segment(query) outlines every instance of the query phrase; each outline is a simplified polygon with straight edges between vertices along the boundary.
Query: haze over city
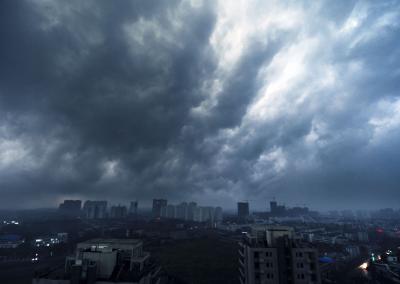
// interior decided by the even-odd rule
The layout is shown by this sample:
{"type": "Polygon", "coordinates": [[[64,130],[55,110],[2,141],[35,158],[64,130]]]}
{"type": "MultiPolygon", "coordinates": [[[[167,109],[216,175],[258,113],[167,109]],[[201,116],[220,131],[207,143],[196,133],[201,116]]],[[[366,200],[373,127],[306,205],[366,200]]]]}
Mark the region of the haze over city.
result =
{"type": "Polygon", "coordinates": [[[400,56],[399,52],[400,2],[395,1],[70,1],[0,1],[0,209],[14,209],[56,207],[64,199],[109,200],[116,203],[134,199],[149,207],[153,198],[166,198],[172,202],[189,201],[235,209],[237,201],[250,200],[252,209],[264,209],[273,197],[289,205],[304,204],[316,210],[398,208],[400,177],[398,167],[400,163],[400,56]]]}

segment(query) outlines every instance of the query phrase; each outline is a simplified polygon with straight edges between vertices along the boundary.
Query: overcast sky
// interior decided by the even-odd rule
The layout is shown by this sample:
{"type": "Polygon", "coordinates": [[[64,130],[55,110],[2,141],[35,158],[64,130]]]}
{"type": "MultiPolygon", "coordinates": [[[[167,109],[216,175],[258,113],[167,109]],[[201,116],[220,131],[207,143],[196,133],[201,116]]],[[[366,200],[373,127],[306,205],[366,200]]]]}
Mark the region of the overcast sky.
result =
{"type": "Polygon", "coordinates": [[[201,204],[220,205],[233,208],[238,200],[250,200],[254,209],[263,208],[272,197],[289,205],[306,204],[315,209],[400,207],[400,1],[252,1],[246,0],[194,1],[25,1],[3,0],[0,6],[0,208],[26,208],[55,206],[64,198],[100,199],[121,202],[137,199],[143,204],[155,197],[163,197],[175,202],[194,200],[201,204]]]}

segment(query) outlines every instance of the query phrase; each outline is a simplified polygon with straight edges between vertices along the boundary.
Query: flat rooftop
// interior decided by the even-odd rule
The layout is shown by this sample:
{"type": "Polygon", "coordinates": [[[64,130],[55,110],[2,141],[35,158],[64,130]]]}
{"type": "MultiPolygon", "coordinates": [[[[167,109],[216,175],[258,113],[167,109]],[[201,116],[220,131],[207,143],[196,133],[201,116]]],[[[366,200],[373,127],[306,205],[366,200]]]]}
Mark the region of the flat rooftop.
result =
{"type": "Polygon", "coordinates": [[[109,238],[111,239],[105,238],[97,238],[89,240],[82,242],[78,243],[81,244],[115,244],[134,245],[140,244],[143,242],[139,239],[115,239],[109,238]]]}
{"type": "Polygon", "coordinates": [[[143,242],[139,239],[126,239],[100,238],[96,238],[94,239],[88,240],[84,242],[81,242],[77,244],[77,249],[85,249],[91,247],[108,247],[114,249],[135,249],[140,247],[143,246],[143,242]]]}

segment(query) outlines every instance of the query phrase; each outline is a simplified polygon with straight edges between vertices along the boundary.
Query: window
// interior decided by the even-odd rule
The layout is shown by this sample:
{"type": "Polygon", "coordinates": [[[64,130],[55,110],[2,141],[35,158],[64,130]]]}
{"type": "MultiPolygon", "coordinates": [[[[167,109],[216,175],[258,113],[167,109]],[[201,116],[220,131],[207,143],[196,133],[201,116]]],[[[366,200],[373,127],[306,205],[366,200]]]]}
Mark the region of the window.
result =
{"type": "Polygon", "coordinates": [[[274,278],[274,274],[272,273],[267,273],[266,276],[267,279],[273,279],[274,278]]]}
{"type": "Polygon", "coordinates": [[[297,274],[297,277],[296,275],[297,279],[305,279],[305,275],[303,273],[301,274],[297,274]]]}

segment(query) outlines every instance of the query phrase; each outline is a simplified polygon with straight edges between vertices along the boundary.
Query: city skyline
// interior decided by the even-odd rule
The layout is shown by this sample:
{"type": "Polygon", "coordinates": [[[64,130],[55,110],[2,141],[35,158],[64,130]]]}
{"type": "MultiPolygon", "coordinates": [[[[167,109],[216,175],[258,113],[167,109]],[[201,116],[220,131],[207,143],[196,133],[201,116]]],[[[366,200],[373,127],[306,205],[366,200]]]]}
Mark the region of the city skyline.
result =
{"type": "Polygon", "coordinates": [[[65,199],[108,200],[116,204],[129,200],[139,200],[140,204],[149,204],[153,198],[165,198],[175,203],[185,199],[233,210],[238,201],[250,200],[250,210],[262,210],[273,197],[289,206],[305,204],[314,210],[399,208],[400,122],[400,58],[398,51],[400,36],[400,2],[392,1],[189,1],[74,1],[0,1],[0,209],[54,208],[65,199]]]}

